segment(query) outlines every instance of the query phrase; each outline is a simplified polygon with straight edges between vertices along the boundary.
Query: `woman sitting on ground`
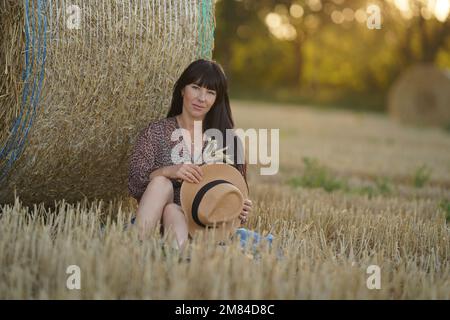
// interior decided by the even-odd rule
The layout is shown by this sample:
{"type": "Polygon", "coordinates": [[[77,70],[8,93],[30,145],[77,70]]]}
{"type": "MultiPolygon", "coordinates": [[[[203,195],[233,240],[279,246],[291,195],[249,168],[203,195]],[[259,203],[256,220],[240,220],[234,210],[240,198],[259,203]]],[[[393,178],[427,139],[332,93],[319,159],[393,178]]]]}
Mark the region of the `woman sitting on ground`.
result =
{"type": "MultiPolygon", "coordinates": [[[[226,130],[234,127],[227,89],[227,81],[223,70],[216,62],[201,59],[191,63],[181,75],[175,84],[173,92],[171,106],[166,118],[151,122],[139,135],[131,155],[129,179],[128,184],[130,194],[138,201],[136,220],[141,240],[161,222],[161,233],[170,228],[174,231],[179,248],[183,248],[188,238],[187,221],[180,204],[180,190],[182,181],[187,181],[191,183],[199,183],[202,178],[202,168],[194,158],[195,152],[190,152],[187,159],[172,150],[181,142],[171,140],[172,133],[179,128],[190,135],[182,138],[184,142],[189,141],[185,150],[194,150],[194,121],[202,121],[202,153],[207,141],[203,134],[206,130],[214,128],[219,130],[222,134],[225,146],[238,142],[235,148],[227,148],[236,151],[233,157],[233,165],[243,176],[246,182],[246,165],[241,154],[243,150],[240,139],[227,140],[226,130]]],[[[240,217],[242,225],[248,221],[248,215],[252,209],[252,201],[244,198],[244,205],[240,217]]]]}

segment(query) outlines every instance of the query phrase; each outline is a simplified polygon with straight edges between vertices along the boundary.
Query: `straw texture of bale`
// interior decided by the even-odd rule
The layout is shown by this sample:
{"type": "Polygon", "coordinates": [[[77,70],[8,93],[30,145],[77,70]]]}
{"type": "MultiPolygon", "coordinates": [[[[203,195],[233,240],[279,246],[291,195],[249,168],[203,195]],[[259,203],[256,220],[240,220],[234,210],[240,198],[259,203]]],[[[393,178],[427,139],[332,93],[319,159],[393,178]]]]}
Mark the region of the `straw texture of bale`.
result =
{"type": "Polygon", "coordinates": [[[22,1],[2,0],[0,4],[0,54],[2,72],[0,76],[0,203],[14,202],[14,189],[24,203],[40,202],[51,203],[60,198],[75,202],[83,197],[109,199],[127,194],[128,161],[131,149],[139,132],[152,120],[165,116],[169,107],[173,84],[187,65],[197,58],[210,58],[213,46],[214,18],[214,0],[86,0],[26,0],[22,1]]]}
{"type": "Polygon", "coordinates": [[[450,73],[445,71],[440,70],[432,65],[425,64],[414,66],[404,72],[393,85],[389,93],[388,102],[389,114],[395,119],[403,123],[417,125],[425,125],[446,126],[450,124],[450,73]]]}

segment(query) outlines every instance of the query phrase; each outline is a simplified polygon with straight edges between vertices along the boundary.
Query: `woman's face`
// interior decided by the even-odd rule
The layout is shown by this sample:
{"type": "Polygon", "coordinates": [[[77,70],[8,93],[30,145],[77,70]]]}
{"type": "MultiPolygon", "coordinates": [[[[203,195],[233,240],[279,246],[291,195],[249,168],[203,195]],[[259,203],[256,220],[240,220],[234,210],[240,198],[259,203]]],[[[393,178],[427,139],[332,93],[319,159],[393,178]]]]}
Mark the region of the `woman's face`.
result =
{"type": "Polygon", "coordinates": [[[187,85],[182,89],[183,103],[183,111],[188,113],[194,118],[199,119],[197,118],[203,119],[215,102],[217,93],[213,90],[208,89],[200,86],[194,83],[190,83],[192,84],[187,85]]]}

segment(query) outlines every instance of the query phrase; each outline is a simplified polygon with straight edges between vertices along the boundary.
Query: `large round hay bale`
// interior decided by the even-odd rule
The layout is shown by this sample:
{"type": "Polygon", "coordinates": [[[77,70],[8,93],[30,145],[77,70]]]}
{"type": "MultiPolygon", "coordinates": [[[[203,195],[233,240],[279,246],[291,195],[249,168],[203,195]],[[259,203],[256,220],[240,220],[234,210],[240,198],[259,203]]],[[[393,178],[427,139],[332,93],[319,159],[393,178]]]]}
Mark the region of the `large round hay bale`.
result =
{"type": "Polygon", "coordinates": [[[450,124],[450,73],[439,69],[432,65],[426,64],[414,66],[406,70],[395,82],[390,90],[388,98],[388,107],[390,115],[395,119],[403,123],[417,125],[428,125],[445,126],[450,124]]]}
{"type": "Polygon", "coordinates": [[[58,0],[2,0],[0,4],[0,56],[1,62],[0,89],[0,204],[13,202],[15,189],[24,203],[43,202],[50,204],[59,199],[77,201],[85,196],[89,199],[110,199],[127,194],[128,161],[132,146],[139,132],[149,121],[163,117],[169,108],[173,84],[189,63],[198,58],[212,58],[214,24],[214,0],[58,0]]]}

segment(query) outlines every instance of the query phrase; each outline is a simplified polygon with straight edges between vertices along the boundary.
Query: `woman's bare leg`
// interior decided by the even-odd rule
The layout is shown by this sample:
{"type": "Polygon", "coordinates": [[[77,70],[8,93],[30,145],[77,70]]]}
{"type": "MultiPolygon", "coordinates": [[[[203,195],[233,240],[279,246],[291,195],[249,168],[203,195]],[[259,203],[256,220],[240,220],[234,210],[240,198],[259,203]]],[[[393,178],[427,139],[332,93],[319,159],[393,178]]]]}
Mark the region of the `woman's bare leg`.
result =
{"type": "Polygon", "coordinates": [[[175,203],[169,203],[164,207],[163,216],[163,223],[165,232],[172,230],[175,234],[179,249],[183,250],[188,238],[188,232],[187,221],[185,216],[182,210],[181,206],[175,203]]]}
{"type": "Polygon", "coordinates": [[[161,219],[164,207],[169,203],[173,202],[173,186],[171,180],[163,176],[156,176],[149,183],[139,203],[136,218],[136,224],[138,228],[139,236],[139,240],[144,240],[148,233],[154,230],[158,223],[161,219]]]}

